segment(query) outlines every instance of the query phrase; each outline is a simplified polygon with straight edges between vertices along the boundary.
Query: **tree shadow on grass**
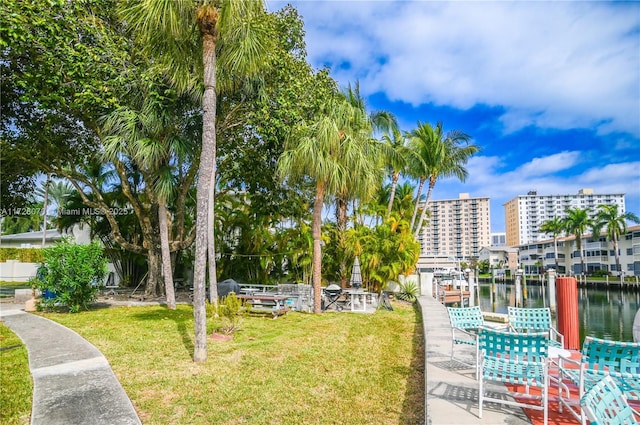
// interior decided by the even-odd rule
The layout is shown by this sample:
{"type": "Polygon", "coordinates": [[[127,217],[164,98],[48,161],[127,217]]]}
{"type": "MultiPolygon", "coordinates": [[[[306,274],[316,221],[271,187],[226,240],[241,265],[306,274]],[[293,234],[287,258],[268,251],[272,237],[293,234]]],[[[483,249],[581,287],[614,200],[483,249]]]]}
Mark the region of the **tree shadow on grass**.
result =
{"type": "Polygon", "coordinates": [[[425,423],[424,419],[425,407],[425,349],[424,332],[421,312],[416,303],[414,303],[413,307],[417,319],[412,338],[412,357],[409,374],[407,378],[407,388],[404,399],[402,411],[402,420],[401,424],[410,425],[425,423]]]}
{"type": "Polygon", "coordinates": [[[188,313],[181,309],[173,310],[160,306],[155,309],[142,312],[135,314],[134,317],[139,320],[161,323],[167,319],[172,320],[176,325],[177,330],[181,338],[183,345],[190,357],[193,355],[195,345],[192,334],[190,330],[193,323],[193,315],[188,313]]]}

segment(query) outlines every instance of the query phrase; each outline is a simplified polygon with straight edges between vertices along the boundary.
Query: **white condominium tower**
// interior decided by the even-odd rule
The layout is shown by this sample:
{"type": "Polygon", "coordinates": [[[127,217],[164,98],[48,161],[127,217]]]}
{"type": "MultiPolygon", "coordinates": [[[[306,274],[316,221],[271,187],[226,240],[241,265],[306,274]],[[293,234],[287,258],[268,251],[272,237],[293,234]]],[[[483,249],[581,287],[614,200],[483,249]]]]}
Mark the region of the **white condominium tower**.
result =
{"type": "Polygon", "coordinates": [[[420,235],[420,241],[423,255],[432,256],[449,256],[458,259],[469,259],[478,257],[481,248],[491,245],[490,216],[490,205],[488,197],[471,198],[468,193],[460,193],[458,199],[442,200],[430,200],[427,208],[430,215],[420,235]]]}
{"type": "Polygon", "coordinates": [[[618,204],[620,213],[625,213],[624,194],[594,194],[593,189],[581,189],[576,195],[538,195],[536,191],[531,191],[526,195],[520,195],[504,204],[505,212],[506,240],[508,246],[516,246],[549,239],[551,236],[540,231],[540,227],[543,223],[556,217],[561,219],[566,217],[566,208],[575,208],[586,209],[590,211],[590,217],[594,216],[597,211],[597,206],[601,204],[618,204]]]}

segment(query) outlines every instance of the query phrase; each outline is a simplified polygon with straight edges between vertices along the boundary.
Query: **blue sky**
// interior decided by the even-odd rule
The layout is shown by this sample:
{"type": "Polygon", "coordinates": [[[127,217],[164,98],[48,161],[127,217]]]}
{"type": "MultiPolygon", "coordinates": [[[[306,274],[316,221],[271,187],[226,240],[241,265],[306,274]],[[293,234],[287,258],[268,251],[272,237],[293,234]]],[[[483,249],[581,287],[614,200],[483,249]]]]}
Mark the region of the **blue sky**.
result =
{"type": "Polygon", "coordinates": [[[593,188],[596,194],[625,193],[626,209],[640,216],[640,2],[599,2],[579,1],[547,2],[451,1],[282,1],[267,2],[269,10],[278,10],[289,2],[298,9],[305,23],[308,60],[315,68],[330,67],[332,76],[343,86],[358,81],[371,110],[389,110],[397,116],[403,130],[410,131],[416,128],[417,121],[435,123],[442,120],[445,130],[459,129],[468,133],[482,150],[467,165],[469,176],[465,183],[450,179],[437,182],[432,199],[453,199],[465,191],[474,197],[491,197],[492,232],[504,231],[504,202],[535,189],[539,195],[573,194],[582,188],[593,188]]]}

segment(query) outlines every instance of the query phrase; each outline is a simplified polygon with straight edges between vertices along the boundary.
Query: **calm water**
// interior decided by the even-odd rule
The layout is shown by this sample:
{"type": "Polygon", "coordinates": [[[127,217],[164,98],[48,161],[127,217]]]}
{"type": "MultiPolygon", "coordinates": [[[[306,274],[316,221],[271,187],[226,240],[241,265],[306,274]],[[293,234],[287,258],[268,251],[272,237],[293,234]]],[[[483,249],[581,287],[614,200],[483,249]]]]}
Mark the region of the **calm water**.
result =
{"type": "MultiPolygon", "coordinates": [[[[582,288],[578,288],[579,304],[580,338],[581,342],[587,336],[591,336],[621,341],[633,341],[632,330],[633,324],[636,313],[640,307],[640,292],[630,290],[582,288]]],[[[508,305],[515,305],[515,291],[514,284],[496,283],[496,299],[492,304],[490,296],[491,283],[480,283],[480,306],[483,311],[490,311],[506,314],[508,305]]],[[[543,293],[547,286],[527,286],[528,298],[524,302],[524,307],[547,307],[543,293]]]]}

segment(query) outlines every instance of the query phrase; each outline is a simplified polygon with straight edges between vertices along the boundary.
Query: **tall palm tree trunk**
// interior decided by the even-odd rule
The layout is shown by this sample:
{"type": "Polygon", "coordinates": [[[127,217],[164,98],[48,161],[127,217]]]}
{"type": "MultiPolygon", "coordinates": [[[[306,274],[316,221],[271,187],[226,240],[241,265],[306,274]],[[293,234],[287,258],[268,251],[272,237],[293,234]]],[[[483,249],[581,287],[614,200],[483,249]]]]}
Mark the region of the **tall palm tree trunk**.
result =
{"type": "Polygon", "coordinates": [[[578,240],[578,245],[580,258],[581,268],[581,274],[586,274],[585,264],[584,259],[584,254],[583,250],[582,241],[580,237],[578,240]]]}
{"type": "Polygon", "coordinates": [[[316,188],[316,195],[314,200],[312,226],[313,246],[312,273],[312,280],[314,300],[314,313],[321,313],[321,260],[322,256],[321,245],[321,219],[324,194],[324,185],[322,182],[318,182],[316,188]]]}
{"type": "Polygon", "coordinates": [[[558,271],[559,266],[558,253],[557,238],[556,238],[554,234],[554,258],[556,274],[558,271]]]}
{"type": "Polygon", "coordinates": [[[167,216],[168,212],[164,201],[159,200],[158,206],[159,224],[161,246],[162,266],[166,297],[167,306],[171,309],[176,309],[176,302],[172,271],[172,265],[169,244],[169,228],[167,216]]]}
{"type": "Polygon", "coordinates": [[[424,220],[426,216],[427,206],[429,202],[433,189],[435,185],[435,179],[430,179],[427,195],[425,201],[417,226],[415,230],[414,237],[418,239],[424,220]]]}
{"type": "Polygon", "coordinates": [[[426,178],[421,177],[419,183],[417,195],[416,194],[414,209],[410,225],[410,229],[413,229],[415,222],[419,205],[420,196],[421,196],[424,184],[426,178]]]}
{"type": "Polygon", "coordinates": [[[216,79],[216,53],[215,23],[218,17],[215,8],[211,7],[213,13],[208,17],[198,21],[203,37],[204,89],[203,102],[203,130],[197,189],[196,240],[194,274],[194,297],[193,301],[195,337],[194,352],[194,361],[199,362],[206,361],[207,357],[206,318],[206,292],[205,288],[209,224],[208,218],[209,198],[209,191],[211,184],[211,178],[215,165],[216,134],[215,129],[216,101],[215,85],[216,79]]]}
{"type": "Polygon", "coordinates": [[[392,209],[398,182],[399,176],[399,172],[393,172],[392,177],[392,181],[390,195],[387,210],[386,218],[388,219],[390,216],[392,209]]]}
{"type": "Polygon", "coordinates": [[[616,235],[614,234],[613,240],[613,244],[615,259],[616,267],[618,272],[622,272],[621,268],[619,252],[618,251],[618,239],[616,235]]]}

